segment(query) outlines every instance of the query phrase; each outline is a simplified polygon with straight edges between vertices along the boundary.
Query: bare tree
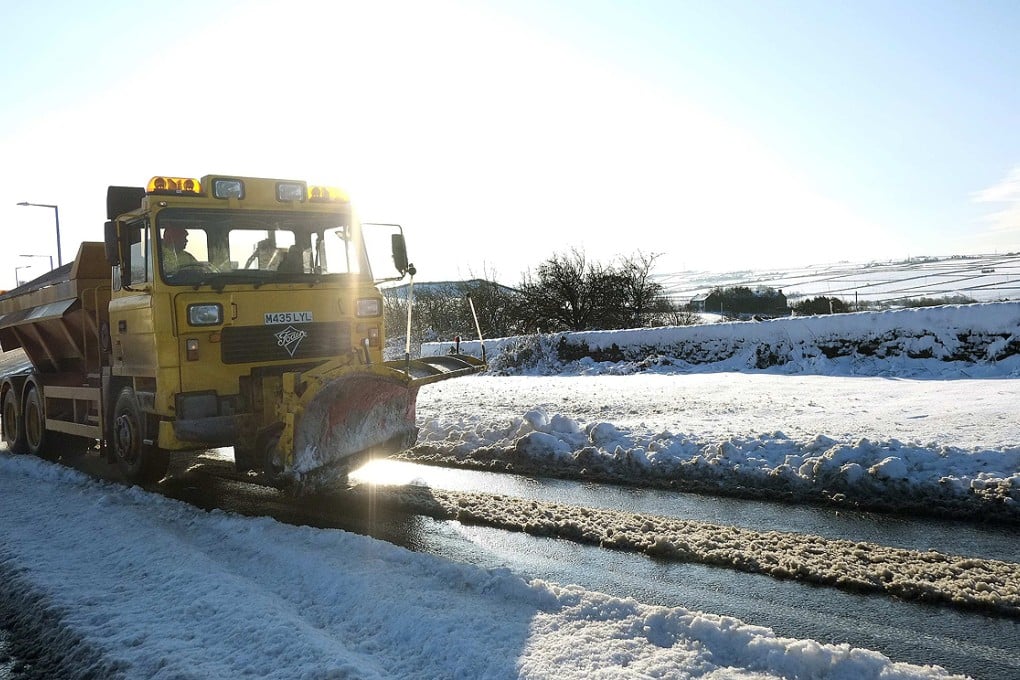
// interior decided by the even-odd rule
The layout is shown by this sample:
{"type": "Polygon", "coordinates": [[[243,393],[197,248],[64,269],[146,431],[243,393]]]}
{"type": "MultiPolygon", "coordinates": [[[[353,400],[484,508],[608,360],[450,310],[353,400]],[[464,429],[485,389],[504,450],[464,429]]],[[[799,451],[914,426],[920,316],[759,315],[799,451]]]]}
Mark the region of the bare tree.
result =
{"type": "Polygon", "coordinates": [[[605,302],[597,299],[591,287],[598,274],[589,264],[583,251],[574,248],[569,254],[556,254],[539,265],[536,276],[527,273],[520,287],[521,292],[526,304],[526,322],[530,330],[587,330],[595,327],[595,306],[605,302]]]}
{"type": "Polygon", "coordinates": [[[630,314],[633,320],[639,325],[653,312],[658,301],[662,299],[662,285],[652,279],[652,270],[656,261],[662,254],[646,254],[638,251],[633,255],[622,259],[620,269],[622,276],[621,282],[625,289],[625,294],[630,314]]]}
{"type": "Polygon", "coordinates": [[[661,285],[651,280],[651,270],[658,256],[641,254],[623,259],[618,265],[606,265],[588,260],[582,250],[574,249],[566,254],[555,254],[540,265],[535,276],[528,273],[519,288],[532,329],[539,328],[550,330],[573,330],[613,329],[640,326],[649,315],[657,298],[661,295],[661,285]]]}

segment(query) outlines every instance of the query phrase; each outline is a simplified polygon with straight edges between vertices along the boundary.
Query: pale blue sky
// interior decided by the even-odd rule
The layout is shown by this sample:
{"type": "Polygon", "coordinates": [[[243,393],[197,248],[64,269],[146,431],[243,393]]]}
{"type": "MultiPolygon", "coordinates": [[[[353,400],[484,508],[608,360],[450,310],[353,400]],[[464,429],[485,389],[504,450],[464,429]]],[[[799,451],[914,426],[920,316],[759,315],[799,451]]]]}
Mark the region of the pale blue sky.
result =
{"type": "Polygon", "coordinates": [[[550,255],[577,246],[598,260],[639,251],[659,253],[662,270],[740,268],[1020,250],[1020,2],[651,2],[557,1],[421,2],[215,1],[75,3],[43,2],[2,4],[0,24],[0,216],[10,237],[0,255],[0,288],[13,286],[13,267],[33,264],[35,276],[43,260],[17,258],[22,253],[54,254],[51,211],[14,206],[22,201],[60,204],[64,259],[71,259],[80,239],[101,239],[107,184],[143,184],[154,174],[198,176],[211,172],[292,177],[348,186],[365,219],[402,222],[423,280],[490,273],[511,284],[550,255]]]}

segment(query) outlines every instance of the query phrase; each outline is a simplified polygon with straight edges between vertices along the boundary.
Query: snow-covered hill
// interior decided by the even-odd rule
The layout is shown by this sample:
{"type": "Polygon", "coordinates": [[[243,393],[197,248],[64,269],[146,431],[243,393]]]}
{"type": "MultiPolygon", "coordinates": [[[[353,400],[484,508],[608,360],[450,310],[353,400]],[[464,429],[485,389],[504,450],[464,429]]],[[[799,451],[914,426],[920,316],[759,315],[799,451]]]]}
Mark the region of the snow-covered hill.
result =
{"type": "Polygon", "coordinates": [[[839,298],[847,302],[883,302],[893,304],[904,300],[925,297],[940,299],[947,297],[964,296],[979,302],[1020,299],[1020,253],[914,258],[900,261],[857,263],[840,262],[810,266],[797,269],[767,269],[726,272],[688,271],[660,274],[654,278],[663,286],[668,297],[679,303],[686,303],[716,287],[745,286],[751,288],[762,286],[783,290],[790,302],[821,295],[839,298]]]}

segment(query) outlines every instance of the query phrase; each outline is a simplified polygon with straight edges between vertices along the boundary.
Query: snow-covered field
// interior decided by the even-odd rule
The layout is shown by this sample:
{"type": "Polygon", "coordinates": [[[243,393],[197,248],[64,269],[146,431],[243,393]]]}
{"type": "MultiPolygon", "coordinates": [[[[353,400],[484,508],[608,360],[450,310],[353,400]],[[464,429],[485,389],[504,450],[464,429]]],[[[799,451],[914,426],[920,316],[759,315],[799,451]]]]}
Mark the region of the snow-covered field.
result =
{"type": "MultiPolygon", "coordinates": [[[[705,612],[666,608],[421,555],[363,536],[197,509],[152,493],[92,479],[62,466],[0,452],[0,607],[6,627],[18,635],[36,631],[46,651],[39,664],[81,677],[462,678],[676,677],[713,678],[948,678],[940,668],[904,665],[873,651],[778,637],[769,630],[705,612]]],[[[520,375],[471,377],[424,387],[420,393],[421,455],[505,465],[577,466],[579,474],[618,475],[621,480],[692,479],[721,491],[736,480],[844,502],[883,496],[892,507],[938,497],[950,509],[983,507],[1007,520],[1017,504],[1020,475],[1014,407],[1020,394],[1020,365],[1009,351],[1020,318],[1014,306],[981,305],[943,318],[923,341],[934,359],[893,351],[829,358],[812,353],[808,342],[789,342],[788,360],[764,370],[752,368],[754,352],[747,344],[718,362],[691,363],[660,351],[658,361],[543,363],[520,375]],[[937,353],[952,337],[985,328],[991,353],[979,361],[944,361],[937,353]],[[970,319],[964,329],[949,319],[970,319]]],[[[650,521],[640,540],[679,550],[684,537],[650,521]]],[[[675,333],[739,332],[765,323],[675,333]]],[[[974,581],[974,593],[993,594],[998,584],[974,581]]],[[[1016,585],[996,596],[1015,608],[1016,585]]],[[[889,557],[891,578],[900,557],[893,551],[874,552],[889,557]]],[[[948,557],[947,570],[975,566],[948,557]]],[[[1005,583],[1020,567],[1004,562],[1005,583]]],[[[845,332],[846,317],[827,322],[845,332]]],[[[803,539],[805,553],[814,550],[810,536],[803,539]]]]}
{"type": "Polygon", "coordinates": [[[703,296],[716,287],[746,286],[752,289],[762,286],[783,290],[791,302],[817,296],[837,297],[849,303],[862,302],[882,302],[891,304],[921,297],[940,299],[963,296],[979,302],[1017,299],[1020,293],[1017,277],[1020,272],[1020,255],[1015,253],[963,256],[923,257],[897,261],[877,261],[862,263],[838,262],[809,266],[798,269],[768,269],[728,272],[687,271],[657,274],[654,279],[663,286],[667,296],[680,303],[686,303],[696,296],[703,296]]]}

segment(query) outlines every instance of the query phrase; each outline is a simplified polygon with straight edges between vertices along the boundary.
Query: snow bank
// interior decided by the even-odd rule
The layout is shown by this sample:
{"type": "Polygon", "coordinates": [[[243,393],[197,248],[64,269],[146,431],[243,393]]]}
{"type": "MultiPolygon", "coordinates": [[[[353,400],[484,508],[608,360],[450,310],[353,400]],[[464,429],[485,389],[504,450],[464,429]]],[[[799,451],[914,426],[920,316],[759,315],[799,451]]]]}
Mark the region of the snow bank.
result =
{"type": "Polygon", "coordinates": [[[599,420],[583,422],[538,407],[506,422],[489,423],[477,417],[425,420],[416,447],[402,456],[410,460],[493,469],[512,469],[518,473],[576,477],[640,485],[650,485],[726,495],[770,496],[787,500],[820,501],[878,509],[890,509],[1020,522],[1020,448],[1001,450],[969,450],[946,446],[938,448],[895,440],[842,442],[821,434],[805,439],[792,439],[781,432],[729,436],[723,440],[667,431],[636,431],[599,420]]]}
{"type": "MultiPolygon", "coordinates": [[[[720,370],[766,369],[780,367],[789,372],[832,372],[832,364],[866,356],[886,361],[930,360],[979,365],[1007,362],[991,369],[996,374],[1014,374],[1020,367],[1020,302],[1003,302],[805,317],[789,317],[760,322],[737,322],[678,327],[566,333],[488,340],[485,345],[492,370],[503,373],[630,372],[651,370],[682,371],[696,365],[714,364],[720,370]],[[610,361],[615,367],[599,366],[610,361]]],[[[451,351],[452,343],[424,343],[421,355],[438,355],[451,351]]],[[[481,355],[478,341],[460,343],[463,352],[481,355]]]]}

